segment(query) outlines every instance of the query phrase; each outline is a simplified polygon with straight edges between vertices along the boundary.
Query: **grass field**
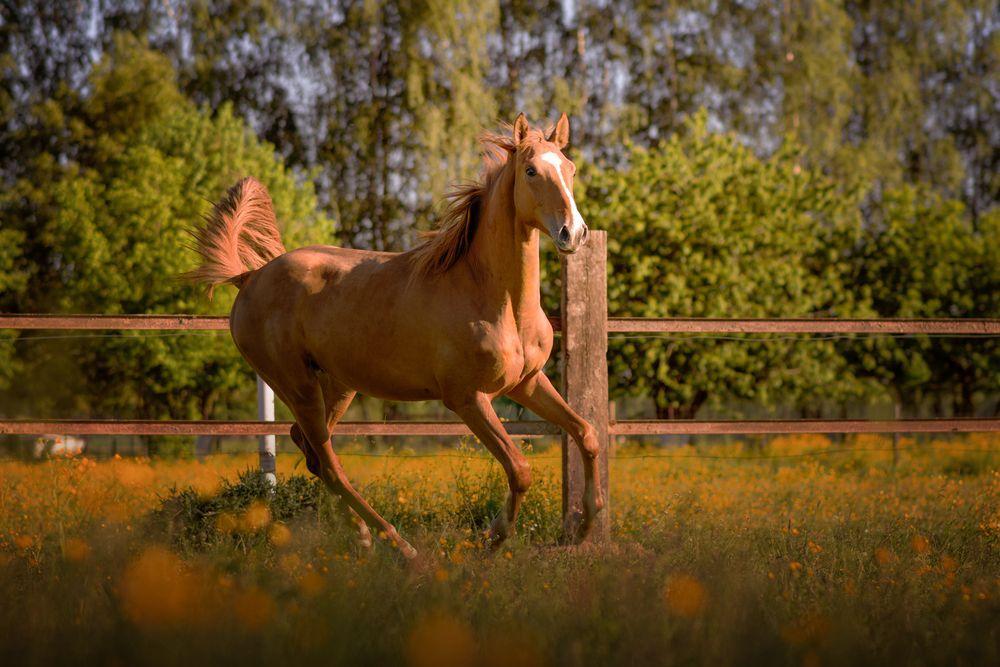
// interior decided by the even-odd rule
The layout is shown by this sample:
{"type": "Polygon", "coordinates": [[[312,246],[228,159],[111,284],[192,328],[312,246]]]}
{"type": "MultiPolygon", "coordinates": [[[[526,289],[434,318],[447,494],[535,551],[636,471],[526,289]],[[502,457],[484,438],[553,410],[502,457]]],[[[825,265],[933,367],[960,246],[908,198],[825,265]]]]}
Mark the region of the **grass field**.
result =
{"type": "Polygon", "coordinates": [[[1000,659],[1000,445],[994,435],[924,443],[903,440],[895,468],[885,438],[863,437],[836,445],[818,436],[776,439],[762,449],[720,445],[662,450],[622,447],[611,463],[612,546],[558,547],[560,497],[557,452],[532,453],[535,482],[522,513],[519,535],[493,556],[479,548],[479,534],[503,502],[504,485],[497,466],[474,450],[449,450],[432,459],[344,455],[345,467],[368,498],[422,552],[417,567],[406,567],[390,548],[361,552],[295,455],[279,456],[280,486],[271,500],[251,473],[254,456],[215,456],[206,461],[122,459],[0,463],[0,664],[233,664],[430,665],[861,664],[997,664],[1000,659]]]}

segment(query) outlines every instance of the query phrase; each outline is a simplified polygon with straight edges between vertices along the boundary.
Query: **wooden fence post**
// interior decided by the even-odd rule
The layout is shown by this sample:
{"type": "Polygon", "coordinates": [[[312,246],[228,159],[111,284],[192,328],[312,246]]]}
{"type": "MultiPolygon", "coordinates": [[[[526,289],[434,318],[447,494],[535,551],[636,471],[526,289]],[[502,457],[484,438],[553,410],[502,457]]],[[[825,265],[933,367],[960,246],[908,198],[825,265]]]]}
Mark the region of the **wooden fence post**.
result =
{"type": "MultiPolygon", "coordinates": [[[[607,243],[606,232],[591,230],[587,243],[574,254],[563,259],[563,286],[561,303],[563,392],[568,404],[596,428],[601,447],[598,462],[605,505],[592,534],[595,539],[608,539],[610,535],[610,501],[608,493],[608,444],[609,430],[607,344],[607,280],[606,267],[607,243]]],[[[567,435],[562,436],[562,464],[563,480],[562,491],[564,526],[571,531],[580,510],[584,484],[583,464],[578,448],[567,435]]]]}

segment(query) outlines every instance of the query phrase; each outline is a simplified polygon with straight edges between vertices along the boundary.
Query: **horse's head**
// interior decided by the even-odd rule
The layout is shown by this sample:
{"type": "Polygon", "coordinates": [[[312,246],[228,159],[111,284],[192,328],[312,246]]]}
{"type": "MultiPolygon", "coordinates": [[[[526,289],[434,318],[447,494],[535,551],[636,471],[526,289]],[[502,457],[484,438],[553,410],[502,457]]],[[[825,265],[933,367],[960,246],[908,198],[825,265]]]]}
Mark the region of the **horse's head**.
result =
{"type": "Polygon", "coordinates": [[[540,131],[532,131],[523,113],[518,115],[513,127],[513,136],[516,147],[514,160],[515,174],[514,199],[518,219],[548,234],[562,253],[571,254],[586,242],[589,230],[578,210],[573,195],[575,165],[561,151],[569,142],[569,122],[565,112],[547,137],[540,131]]]}

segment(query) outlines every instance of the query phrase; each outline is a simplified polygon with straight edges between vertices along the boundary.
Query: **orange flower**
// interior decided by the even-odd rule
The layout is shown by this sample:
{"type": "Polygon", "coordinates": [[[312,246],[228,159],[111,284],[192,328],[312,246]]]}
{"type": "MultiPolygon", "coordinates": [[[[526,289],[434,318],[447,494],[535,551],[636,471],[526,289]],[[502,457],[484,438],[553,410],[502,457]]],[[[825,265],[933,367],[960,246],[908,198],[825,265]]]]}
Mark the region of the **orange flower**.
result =
{"type": "Polygon", "coordinates": [[[923,536],[918,534],[913,537],[912,544],[914,551],[919,554],[924,554],[930,551],[930,542],[923,536]]]}
{"type": "Polygon", "coordinates": [[[235,531],[238,526],[238,522],[235,516],[228,512],[220,512],[216,518],[216,528],[219,532],[228,533],[235,531]]]}
{"type": "Polygon", "coordinates": [[[664,593],[664,598],[670,611],[682,617],[692,618],[702,613],[708,602],[707,592],[702,584],[694,577],[684,574],[678,574],[668,578],[664,593]]]}
{"type": "Polygon", "coordinates": [[[470,667],[476,663],[476,643],[470,628],[459,620],[444,614],[434,614],[419,620],[410,633],[406,643],[406,655],[408,664],[412,667],[470,667]]]}
{"type": "Polygon", "coordinates": [[[161,626],[195,622],[205,617],[209,610],[203,600],[204,586],[200,578],[184,570],[181,559],[163,547],[154,546],[147,549],[127,567],[122,576],[119,591],[120,602],[125,615],[137,625],[146,629],[153,629],[161,626]]]}
{"type": "Polygon", "coordinates": [[[259,501],[255,501],[247,509],[244,513],[241,522],[241,527],[247,531],[255,531],[265,527],[271,522],[271,514],[267,506],[263,503],[259,501]]]}
{"type": "Polygon", "coordinates": [[[953,558],[947,555],[943,555],[940,561],[940,566],[943,572],[952,573],[957,570],[959,565],[957,561],[953,558]]]}
{"type": "Polygon", "coordinates": [[[284,548],[290,544],[292,537],[291,531],[285,524],[275,523],[269,528],[268,535],[270,541],[275,547],[284,548]]]}
{"type": "Polygon", "coordinates": [[[308,570],[298,579],[298,588],[305,597],[315,597],[321,592],[325,585],[325,579],[318,573],[312,570],[308,570]]]}
{"type": "Polygon", "coordinates": [[[84,539],[70,537],[66,540],[63,547],[63,554],[66,560],[77,562],[85,560],[91,555],[91,547],[84,539]]]}
{"type": "Polygon", "coordinates": [[[287,574],[290,574],[296,571],[301,565],[301,558],[297,553],[283,554],[278,560],[279,568],[287,574]]]}
{"type": "Polygon", "coordinates": [[[895,562],[897,558],[896,554],[888,548],[880,547],[875,550],[874,555],[876,562],[881,566],[885,566],[895,562]]]}

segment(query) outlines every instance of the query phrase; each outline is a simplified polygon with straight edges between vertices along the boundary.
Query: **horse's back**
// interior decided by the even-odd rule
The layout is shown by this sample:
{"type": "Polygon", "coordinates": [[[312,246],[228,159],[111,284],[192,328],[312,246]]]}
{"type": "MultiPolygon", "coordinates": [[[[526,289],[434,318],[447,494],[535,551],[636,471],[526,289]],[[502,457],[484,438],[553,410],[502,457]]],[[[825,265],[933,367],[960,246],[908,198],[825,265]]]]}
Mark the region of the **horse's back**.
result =
{"type": "Polygon", "coordinates": [[[256,368],[256,359],[288,359],[294,354],[323,369],[344,384],[377,396],[387,393],[384,387],[367,386],[373,377],[392,378],[385,386],[399,389],[394,398],[430,398],[429,378],[414,372],[434,351],[421,344],[426,323],[419,322],[409,289],[412,265],[403,254],[346,249],[330,246],[309,246],[285,253],[249,276],[232,308],[231,327],[237,346],[256,368]]]}

